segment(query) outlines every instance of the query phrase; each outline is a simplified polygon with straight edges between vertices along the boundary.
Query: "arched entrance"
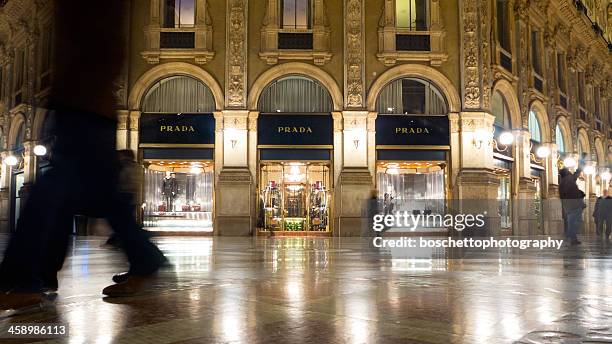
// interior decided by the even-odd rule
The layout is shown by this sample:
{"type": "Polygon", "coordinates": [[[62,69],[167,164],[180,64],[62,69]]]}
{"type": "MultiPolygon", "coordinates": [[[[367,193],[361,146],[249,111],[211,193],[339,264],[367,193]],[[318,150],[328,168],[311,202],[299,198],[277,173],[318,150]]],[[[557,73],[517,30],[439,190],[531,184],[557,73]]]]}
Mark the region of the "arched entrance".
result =
{"type": "Polygon", "coordinates": [[[285,232],[326,234],[331,232],[333,180],[333,163],[332,159],[333,139],[333,121],[330,113],[334,110],[334,102],[327,88],[317,80],[301,75],[286,75],[270,82],[259,94],[256,107],[259,112],[257,128],[258,158],[258,207],[257,228],[268,233],[281,233],[285,232]]]}
{"type": "Polygon", "coordinates": [[[200,80],[186,75],[172,75],[159,80],[149,87],[143,95],[139,108],[141,112],[139,123],[139,158],[144,168],[144,174],[141,217],[145,228],[152,231],[171,232],[213,232],[215,120],[213,114],[217,106],[213,92],[209,87],[200,80]]]}
{"type": "MultiPolygon", "coordinates": [[[[450,157],[449,104],[435,83],[428,79],[412,77],[400,77],[392,80],[382,87],[376,99],[375,109],[378,113],[376,121],[376,187],[380,201],[384,206],[384,212],[388,214],[400,211],[412,214],[444,214],[449,193],[448,189],[448,173],[450,157]]],[[[432,223],[415,229],[415,231],[446,231],[440,224],[432,223]]]]}

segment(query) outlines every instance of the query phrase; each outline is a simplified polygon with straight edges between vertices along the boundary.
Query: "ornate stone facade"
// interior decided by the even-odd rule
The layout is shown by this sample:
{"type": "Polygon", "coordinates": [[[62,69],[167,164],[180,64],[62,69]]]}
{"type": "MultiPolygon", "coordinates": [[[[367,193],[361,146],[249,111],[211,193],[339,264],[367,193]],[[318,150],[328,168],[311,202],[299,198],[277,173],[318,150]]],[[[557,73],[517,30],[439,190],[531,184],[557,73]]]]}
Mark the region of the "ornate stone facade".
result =
{"type": "MultiPolygon", "coordinates": [[[[415,30],[397,27],[396,0],[310,0],[308,28],[283,28],[282,0],[196,0],[193,28],[164,28],[161,0],[128,0],[130,40],[124,73],[117,82],[118,146],[138,152],[140,105],[147,90],[162,78],[187,75],[209,86],[215,100],[215,190],[239,192],[250,197],[219,196],[219,218],[228,226],[252,226],[255,221],[255,186],[258,176],[257,118],[259,96],[267,85],[289,74],[312,79],[329,91],[333,105],[333,176],[336,224],[345,229],[359,218],[358,204],[376,185],[376,102],[383,86],[401,77],[426,80],[445,100],[450,120],[449,198],[468,198],[495,194],[496,188],[492,131],[493,93],[501,93],[509,109],[515,139],[513,177],[513,197],[533,197],[529,112],[536,112],[542,132],[541,144],[554,150],[541,175],[543,199],[557,198],[557,124],[565,145],[565,155],[577,154],[579,141],[601,173],[609,166],[612,149],[612,68],[609,46],[612,35],[612,10],[596,1],[544,0],[510,0],[507,22],[510,48],[502,58],[498,33],[497,2],[472,0],[428,0],[427,5],[427,24],[415,30]],[[162,36],[193,32],[193,47],[163,47],[162,36]],[[282,34],[298,34],[313,46],[286,48],[278,45],[282,34]],[[541,58],[542,85],[535,86],[534,59],[541,58]],[[533,32],[540,36],[540,56],[533,56],[533,32]],[[396,46],[403,41],[424,43],[418,50],[396,46]],[[363,146],[354,144],[356,133],[363,133],[363,146]],[[584,90],[585,99],[579,103],[579,89],[584,90]],[[481,144],[475,143],[483,131],[486,135],[481,144]],[[239,204],[239,213],[233,214],[233,204],[239,204]]],[[[0,12],[0,141],[4,158],[9,157],[21,122],[27,147],[38,141],[43,121],[48,90],[41,68],[46,26],[51,20],[51,0],[8,0],[0,12]],[[20,57],[25,55],[23,74],[17,75],[20,57]]],[[[0,199],[11,199],[11,169],[4,165],[0,177],[0,199]]],[[[515,216],[515,223],[533,225],[534,215],[527,210],[515,216]]],[[[7,227],[10,201],[0,203],[0,226],[7,227]]],[[[590,195],[603,186],[597,178],[584,178],[590,195]]],[[[36,159],[24,153],[29,171],[30,183],[35,177],[36,159]]],[[[552,231],[554,220],[551,215],[546,228],[552,231]]]]}

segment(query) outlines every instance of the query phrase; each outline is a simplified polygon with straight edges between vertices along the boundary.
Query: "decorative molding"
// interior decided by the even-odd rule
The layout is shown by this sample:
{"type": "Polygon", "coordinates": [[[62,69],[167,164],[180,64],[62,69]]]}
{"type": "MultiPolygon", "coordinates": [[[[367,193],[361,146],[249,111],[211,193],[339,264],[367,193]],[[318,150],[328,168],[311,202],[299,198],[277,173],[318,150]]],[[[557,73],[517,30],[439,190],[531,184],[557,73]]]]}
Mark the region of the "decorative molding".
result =
{"type": "Polygon", "coordinates": [[[188,59],[192,60],[197,64],[205,64],[211,60],[214,56],[214,52],[212,48],[212,33],[213,29],[208,8],[208,0],[196,0],[196,9],[195,26],[192,28],[163,28],[161,16],[163,6],[161,0],[150,0],[150,4],[149,25],[144,28],[146,49],[140,55],[150,64],[158,64],[163,59],[188,59]],[[194,47],[190,49],[160,48],[160,37],[162,32],[194,32],[194,47]]]}
{"type": "Polygon", "coordinates": [[[345,90],[346,108],[363,108],[365,96],[365,69],[364,62],[365,58],[364,29],[364,0],[346,0],[345,13],[345,49],[346,61],[344,65],[345,79],[345,90]]]}
{"type": "Polygon", "coordinates": [[[288,32],[281,28],[281,8],[282,2],[279,0],[264,0],[266,9],[260,33],[261,45],[260,58],[265,61],[268,65],[273,65],[277,64],[279,60],[311,60],[316,65],[323,65],[329,62],[332,56],[330,48],[330,41],[331,31],[326,13],[325,4],[324,0],[313,0],[312,13],[312,29],[299,29],[288,31],[298,33],[307,33],[312,34],[312,49],[297,50],[289,50],[279,49],[278,44],[278,35],[282,32],[288,32]]]}
{"type": "Polygon", "coordinates": [[[463,100],[463,106],[467,109],[480,109],[482,105],[481,102],[481,76],[480,72],[481,64],[481,56],[479,52],[479,28],[480,24],[478,21],[479,1],[475,0],[464,0],[460,18],[463,18],[462,23],[462,37],[463,75],[463,85],[464,89],[463,100]]]}
{"type": "MultiPolygon", "coordinates": [[[[383,6],[381,17],[379,21],[378,36],[378,52],[377,57],[380,62],[387,66],[392,66],[396,64],[400,61],[413,62],[428,62],[433,66],[439,66],[444,62],[448,60],[448,54],[446,50],[446,30],[443,24],[440,7],[441,0],[429,0],[429,16],[430,20],[429,31],[418,31],[418,34],[429,35],[430,43],[430,51],[398,51],[396,48],[396,36],[400,30],[396,27],[395,8],[395,0],[385,0],[383,6]]],[[[410,34],[415,32],[407,32],[410,34]]]]}
{"type": "Polygon", "coordinates": [[[247,14],[248,6],[248,0],[230,0],[227,5],[228,7],[229,19],[227,23],[227,32],[226,32],[229,49],[228,50],[228,63],[226,69],[226,97],[225,102],[227,107],[232,108],[246,108],[247,98],[247,91],[246,78],[248,65],[247,56],[247,36],[248,18],[247,14]]]}

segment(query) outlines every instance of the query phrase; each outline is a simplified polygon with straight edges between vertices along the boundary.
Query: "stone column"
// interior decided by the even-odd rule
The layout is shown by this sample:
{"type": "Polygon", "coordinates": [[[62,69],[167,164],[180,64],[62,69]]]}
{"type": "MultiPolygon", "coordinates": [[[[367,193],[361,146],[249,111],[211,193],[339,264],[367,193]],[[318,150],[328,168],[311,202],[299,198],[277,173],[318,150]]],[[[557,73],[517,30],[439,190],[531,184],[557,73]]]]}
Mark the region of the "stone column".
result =
{"type": "Polygon", "coordinates": [[[547,160],[546,165],[546,178],[547,188],[544,193],[545,197],[543,203],[544,225],[544,234],[551,235],[563,235],[563,227],[561,201],[559,195],[559,191],[558,168],[557,163],[559,158],[558,147],[554,142],[547,145],[550,148],[551,154],[547,160]]]}
{"type": "Polygon", "coordinates": [[[368,111],[343,111],[342,153],[344,161],[335,194],[336,200],[336,216],[334,230],[334,236],[359,236],[362,230],[364,207],[373,187],[368,161],[368,147],[375,143],[369,142],[367,129],[368,111]]]}
{"type": "MultiPolygon", "coordinates": [[[[462,112],[458,120],[460,126],[459,139],[460,143],[459,156],[459,170],[457,174],[453,197],[454,201],[451,208],[456,211],[466,214],[484,214],[487,224],[483,230],[471,230],[461,235],[495,236],[500,234],[500,218],[498,212],[497,196],[499,185],[499,179],[493,169],[493,163],[492,128],[495,117],[485,112],[462,112]]],[[[458,234],[454,231],[453,235],[458,234]]]]}
{"type": "MultiPolygon", "coordinates": [[[[225,83],[225,109],[222,113],[222,133],[217,126],[216,143],[220,143],[221,147],[216,147],[216,152],[222,152],[222,158],[216,154],[215,163],[215,169],[219,171],[215,192],[215,234],[222,236],[246,236],[253,233],[255,222],[255,201],[253,177],[249,168],[249,112],[247,108],[247,97],[246,76],[248,72],[247,49],[247,22],[248,0],[232,0],[227,2],[226,11],[229,17],[226,23],[226,36],[228,48],[226,58],[225,83]]],[[[216,115],[218,125],[220,115],[216,115]]]]}
{"type": "Polygon", "coordinates": [[[140,111],[129,111],[129,131],[127,140],[128,140],[127,148],[131,149],[136,157],[138,157],[139,143],[139,122],[141,114],[140,111]]]}
{"type": "Polygon", "coordinates": [[[129,111],[125,110],[118,110],[117,127],[117,135],[116,146],[117,150],[128,149],[130,143],[129,140],[129,132],[128,127],[129,111]]]}
{"type": "MultiPolygon", "coordinates": [[[[514,163],[518,164],[517,187],[518,192],[513,209],[516,213],[518,222],[513,230],[513,235],[534,235],[537,231],[538,220],[535,211],[534,204],[536,189],[534,182],[531,176],[531,139],[529,131],[523,129],[516,132],[517,158],[514,163]]],[[[541,182],[545,182],[544,178],[541,182]]]]}
{"type": "Polygon", "coordinates": [[[10,181],[11,167],[4,163],[5,159],[10,155],[10,152],[4,150],[0,155],[2,161],[1,165],[0,182],[0,233],[8,233],[10,230],[10,181]]]}
{"type": "Polygon", "coordinates": [[[254,184],[248,164],[248,111],[242,110],[225,110],[223,114],[223,163],[219,173],[215,193],[215,230],[217,235],[224,236],[248,236],[253,232],[254,220],[254,184]]]}
{"type": "MultiPolygon", "coordinates": [[[[344,0],[344,30],[345,34],[344,45],[345,62],[344,67],[344,106],[345,110],[342,114],[342,169],[338,179],[338,184],[335,191],[335,197],[334,236],[357,236],[361,234],[363,221],[364,207],[372,189],[372,176],[369,169],[368,146],[376,143],[369,142],[368,127],[368,113],[365,109],[365,26],[364,22],[365,14],[364,0],[344,0]]],[[[334,153],[336,157],[339,149],[337,146],[334,153]]],[[[335,145],[339,143],[335,141],[335,145]]]]}

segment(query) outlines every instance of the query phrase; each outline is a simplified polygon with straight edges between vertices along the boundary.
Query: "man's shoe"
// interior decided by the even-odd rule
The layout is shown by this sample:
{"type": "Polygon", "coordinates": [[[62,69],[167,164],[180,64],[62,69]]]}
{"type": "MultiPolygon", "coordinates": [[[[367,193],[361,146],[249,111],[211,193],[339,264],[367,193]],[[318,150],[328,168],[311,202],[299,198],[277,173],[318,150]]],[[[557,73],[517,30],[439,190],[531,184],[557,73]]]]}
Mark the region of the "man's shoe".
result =
{"type": "Polygon", "coordinates": [[[41,305],[43,301],[42,293],[35,293],[13,292],[2,292],[0,295],[0,310],[4,311],[9,310],[17,310],[29,307],[41,305]]]}
{"type": "Polygon", "coordinates": [[[153,278],[148,276],[141,276],[129,275],[127,279],[123,282],[109,286],[103,289],[102,293],[107,296],[112,297],[130,296],[142,292],[153,278]]]}
{"type": "Polygon", "coordinates": [[[113,281],[114,282],[118,284],[127,281],[130,275],[129,272],[124,272],[117,274],[113,275],[112,279],[113,281]]]}

